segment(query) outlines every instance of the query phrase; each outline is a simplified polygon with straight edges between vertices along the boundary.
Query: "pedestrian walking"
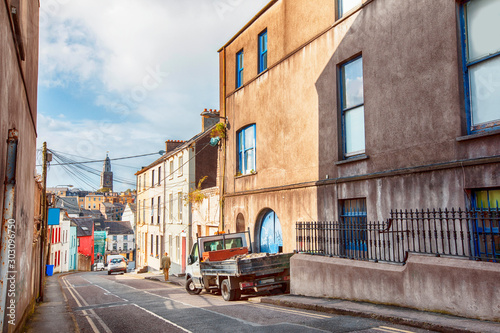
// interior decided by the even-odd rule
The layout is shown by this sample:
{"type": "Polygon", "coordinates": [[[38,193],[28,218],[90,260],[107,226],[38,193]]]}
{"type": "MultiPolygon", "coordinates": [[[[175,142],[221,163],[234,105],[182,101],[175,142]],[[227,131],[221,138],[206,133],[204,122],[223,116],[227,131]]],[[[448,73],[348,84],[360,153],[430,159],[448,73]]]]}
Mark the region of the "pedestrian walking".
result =
{"type": "Polygon", "coordinates": [[[164,274],[165,281],[167,281],[169,277],[169,270],[171,263],[170,257],[169,257],[167,252],[165,252],[164,256],[163,256],[161,261],[161,265],[160,269],[162,269],[164,274]]]}

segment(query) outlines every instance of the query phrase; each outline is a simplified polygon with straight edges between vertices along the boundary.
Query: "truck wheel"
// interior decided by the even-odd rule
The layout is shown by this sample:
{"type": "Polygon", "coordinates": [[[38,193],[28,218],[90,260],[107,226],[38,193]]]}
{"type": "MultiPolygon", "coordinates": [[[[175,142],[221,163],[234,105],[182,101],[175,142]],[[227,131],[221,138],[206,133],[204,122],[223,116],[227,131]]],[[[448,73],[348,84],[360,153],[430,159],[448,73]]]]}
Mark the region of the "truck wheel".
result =
{"type": "Polygon", "coordinates": [[[225,301],[234,301],[238,299],[241,295],[241,294],[240,290],[231,290],[230,287],[229,281],[226,279],[222,281],[221,286],[221,292],[222,296],[225,301]]]}
{"type": "Polygon", "coordinates": [[[192,280],[192,278],[189,278],[186,282],[185,288],[188,293],[192,295],[199,295],[202,290],[195,287],[194,283],[192,280]]]}

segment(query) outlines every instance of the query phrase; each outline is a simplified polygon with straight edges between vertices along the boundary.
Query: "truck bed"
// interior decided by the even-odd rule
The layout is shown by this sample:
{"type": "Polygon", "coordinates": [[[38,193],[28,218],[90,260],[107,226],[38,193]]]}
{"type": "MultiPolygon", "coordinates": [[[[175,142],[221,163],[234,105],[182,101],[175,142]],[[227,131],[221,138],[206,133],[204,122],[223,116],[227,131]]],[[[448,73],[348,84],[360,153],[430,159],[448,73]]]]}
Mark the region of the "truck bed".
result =
{"type": "Polygon", "coordinates": [[[209,261],[200,263],[200,269],[202,274],[207,275],[218,275],[233,276],[254,275],[258,276],[263,275],[278,273],[290,267],[290,259],[293,253],[284,253],[274,254],[258,253],[256,254],[239,255],[223,261],[209,261]]]}

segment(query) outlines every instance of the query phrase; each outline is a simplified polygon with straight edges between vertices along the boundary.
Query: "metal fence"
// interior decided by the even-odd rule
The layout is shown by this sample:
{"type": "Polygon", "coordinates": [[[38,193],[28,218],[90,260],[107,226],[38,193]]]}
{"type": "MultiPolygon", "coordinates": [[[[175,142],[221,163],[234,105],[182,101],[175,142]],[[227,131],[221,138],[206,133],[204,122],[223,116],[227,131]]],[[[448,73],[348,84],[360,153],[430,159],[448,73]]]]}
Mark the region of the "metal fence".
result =
{"type": "Polygon", "coordinates": [[[405,263],[409,253],[417,253],[444,256],[466,257],[471,259],[495,262],[500,262],[500,235],[499,230],[500,210],[496,209],[466,210],[441,210],[391,211],[390,218],[384,222],[368,222],[364,219],[356,218],[343,218],[338,222],[321,221],[296,223],[296,251],[306,253],[352,259],[399,263],[405,263]]]}

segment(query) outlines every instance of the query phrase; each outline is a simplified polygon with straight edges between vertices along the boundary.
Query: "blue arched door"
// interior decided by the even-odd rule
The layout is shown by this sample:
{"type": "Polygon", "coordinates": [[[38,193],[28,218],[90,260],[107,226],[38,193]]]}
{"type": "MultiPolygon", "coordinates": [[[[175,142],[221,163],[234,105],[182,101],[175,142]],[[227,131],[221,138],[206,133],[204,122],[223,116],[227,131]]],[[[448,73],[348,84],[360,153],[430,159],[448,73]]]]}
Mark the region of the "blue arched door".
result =
{"type": "Polygon", "coordinates": [[[280,222],[274,211],[271,210],[265,214],[262,220],[260,232],[260,252],[273,253],[277,253],[282,251],[283,243],[282,232],[280,222]]]}

